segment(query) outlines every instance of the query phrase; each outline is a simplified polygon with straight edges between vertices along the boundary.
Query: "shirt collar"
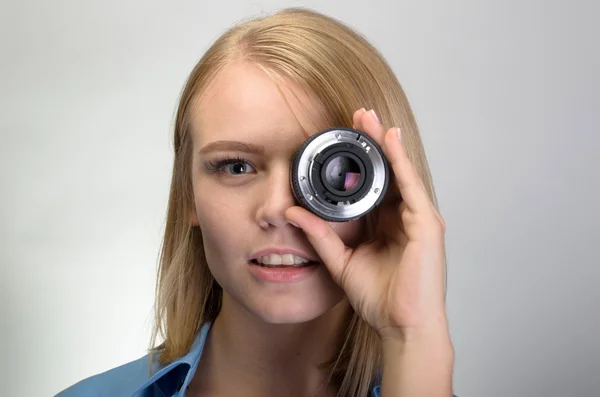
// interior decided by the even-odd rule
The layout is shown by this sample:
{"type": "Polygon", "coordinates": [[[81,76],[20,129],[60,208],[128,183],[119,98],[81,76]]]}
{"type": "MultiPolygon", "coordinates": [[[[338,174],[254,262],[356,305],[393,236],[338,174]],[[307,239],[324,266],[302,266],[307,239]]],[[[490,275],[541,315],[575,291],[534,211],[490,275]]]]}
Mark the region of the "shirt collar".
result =
{"type": "Polygon", "coordinates": [[[133,395],[138,396],[141,391],[146,390],[153,387],[158,389],[163,394],[167,396],[173,395],[180,389],[186,389],[197,369],[211,324],[209,321],[203,325],[187,354],[167,365],[163,366],[156,361],[157,355],[155,353],[152,363],[153,372],[158,370],[138,388],[133,395]]]}

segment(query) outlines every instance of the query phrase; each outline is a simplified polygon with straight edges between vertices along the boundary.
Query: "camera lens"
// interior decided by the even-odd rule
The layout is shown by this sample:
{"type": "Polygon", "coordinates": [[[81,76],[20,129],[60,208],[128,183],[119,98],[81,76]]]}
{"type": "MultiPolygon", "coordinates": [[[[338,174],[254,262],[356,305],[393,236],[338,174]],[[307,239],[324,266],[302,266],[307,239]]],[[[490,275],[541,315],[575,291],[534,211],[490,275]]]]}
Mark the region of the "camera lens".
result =
{"type": "Polygon", "coordinates": [[[320,132],[310,137],[299,147],[292,160],[290,171],[290,183],[297,203],[325,220],[340,222],[355,220],[363,216],[380,203],[387,189],[389,174],[387,162],[381,149],[369,136],[357,130],[346,128],[332,128],[320,132]]]}
{"type": "MultiPolygon", "coordinates": [[[[325,183],[325,186],[338,194],[350,194],[356,191],[362,181],[364,183],[364,176],[361,172],[360,161],[355,156],[347,155],[340,155],[329,159],[323,168],[324,172],[323,179],[325,183]]],[[[362,168],[364,171],[364,166],[362,168]]]]}

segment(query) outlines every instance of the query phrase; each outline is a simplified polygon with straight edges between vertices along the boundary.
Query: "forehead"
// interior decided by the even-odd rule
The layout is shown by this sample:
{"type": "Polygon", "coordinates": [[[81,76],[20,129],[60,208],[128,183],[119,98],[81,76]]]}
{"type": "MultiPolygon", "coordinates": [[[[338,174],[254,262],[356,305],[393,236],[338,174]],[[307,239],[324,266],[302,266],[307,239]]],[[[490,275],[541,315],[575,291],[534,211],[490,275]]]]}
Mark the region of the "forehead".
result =
{"type": "Polygon", "coordinates": [[[261,69],[253,64],[239,62],[226,66],[211,83],[198,99],[191,116],[192,132],[195,147],[202,147],[207,144],[219,140],[232,140],[246,142],[275,147],[289,146],[293,149],[306,139],[302,129],[311,135],[326,127],[318,102],[298,86],[290,81],[279,79],[277,84],[261,69]]]}

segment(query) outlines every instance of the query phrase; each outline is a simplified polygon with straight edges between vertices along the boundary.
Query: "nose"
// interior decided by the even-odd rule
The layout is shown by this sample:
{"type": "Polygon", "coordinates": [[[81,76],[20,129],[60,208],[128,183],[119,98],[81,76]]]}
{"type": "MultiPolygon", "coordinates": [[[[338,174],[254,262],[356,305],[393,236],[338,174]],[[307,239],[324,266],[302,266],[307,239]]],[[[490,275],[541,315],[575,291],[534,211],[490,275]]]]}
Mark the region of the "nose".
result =
{"type": "Polygon", "coordinates": [[[290,185],[289,174],[289,165],[287,166],[282,166],[272,170],[269,175],[265,180],[265,184],[261,187],[262,191],[260,196],[262,201],[257,210],[256,215],[256,220],[260,227],[266,229],[272,226],[277,227],[282,227],[289,223],[284,216],[285,211],[296,204],[290,185]]]}

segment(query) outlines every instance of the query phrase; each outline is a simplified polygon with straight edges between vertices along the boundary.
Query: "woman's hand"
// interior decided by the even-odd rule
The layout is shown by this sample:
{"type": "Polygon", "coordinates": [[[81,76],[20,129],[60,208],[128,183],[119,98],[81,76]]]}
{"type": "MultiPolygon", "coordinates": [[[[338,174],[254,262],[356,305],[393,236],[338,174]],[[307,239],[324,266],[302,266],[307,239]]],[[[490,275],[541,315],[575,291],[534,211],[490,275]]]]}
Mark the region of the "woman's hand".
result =
{"type": "Polygon", "coordinates": [[[286,210],[286,218],[302,229],[336,282],[344,289],[351,305],[360,316],[376,330],[383,340],[405,340],[423,335],[448,335],[444,293],[444,245],[445,223],[430,199],[399,138],[399,128],[391,128],[386,132],[373,111],[356,110],[353,116],[354,128],[364,132],[376,141],[383,150],[391,166],[390,182],[386,196],[380,205],[379,224],[375,239],[354,248],[347,247],[327,222],[301,207],[296,206],[286,210]]]}

